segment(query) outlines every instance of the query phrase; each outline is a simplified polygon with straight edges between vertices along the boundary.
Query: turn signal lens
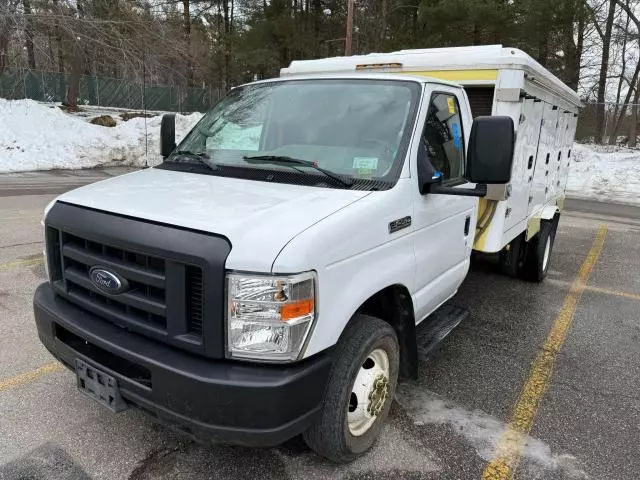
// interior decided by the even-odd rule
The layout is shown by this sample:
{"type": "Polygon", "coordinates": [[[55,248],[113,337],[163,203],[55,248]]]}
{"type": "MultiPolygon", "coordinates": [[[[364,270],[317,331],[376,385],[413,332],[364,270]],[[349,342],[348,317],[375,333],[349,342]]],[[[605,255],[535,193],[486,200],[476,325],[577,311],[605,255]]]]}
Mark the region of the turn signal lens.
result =
{"type": "Polygon", "coordinates": [[[314,303],[312,299],[307,299],[295,303],[291,303],[283,305],[280,310],[281,318],[284,322],[285,321],[296,319],[313,313],[314,303]]]}

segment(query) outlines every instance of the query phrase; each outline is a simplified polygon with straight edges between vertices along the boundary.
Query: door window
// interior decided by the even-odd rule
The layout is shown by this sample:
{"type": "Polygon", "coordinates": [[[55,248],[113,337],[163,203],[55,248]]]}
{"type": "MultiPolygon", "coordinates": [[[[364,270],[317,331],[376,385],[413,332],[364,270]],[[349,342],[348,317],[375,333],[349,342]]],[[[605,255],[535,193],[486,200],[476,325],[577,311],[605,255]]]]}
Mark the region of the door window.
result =
{"type": "Polygon", "coordinates": [[[459,104],[455,95],[444,93],[434,93],[431,98],[423,132],[423,138],[426,148],[429,161],[436,170],[442,173],[443,181],[448,183],[461,182],[464,174],[464,139],[459,104]]]}

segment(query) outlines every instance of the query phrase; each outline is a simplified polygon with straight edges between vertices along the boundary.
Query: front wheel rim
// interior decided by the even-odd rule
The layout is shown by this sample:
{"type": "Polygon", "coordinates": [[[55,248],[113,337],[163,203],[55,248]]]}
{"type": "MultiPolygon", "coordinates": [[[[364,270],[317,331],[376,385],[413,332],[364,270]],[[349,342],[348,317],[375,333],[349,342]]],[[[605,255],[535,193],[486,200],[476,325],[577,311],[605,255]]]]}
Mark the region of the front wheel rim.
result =
{"type": "Polygon", "coordinates": [[[347,422],[350,433],[354,436],[361,436],[369,430],[383,410],[387,402],[389,387],[389,358],[385,350],[378,348],[370,352],[361,364],[352,387],[347,410],[347,422]]]}
{"type": "Polygon", "coordinates": [[[547,236],[543,258],[543,263],[542,268],[543,266],[543,271],[546,271],[548,264],[550,254],[551,244],[551,236],[547,236]]]}

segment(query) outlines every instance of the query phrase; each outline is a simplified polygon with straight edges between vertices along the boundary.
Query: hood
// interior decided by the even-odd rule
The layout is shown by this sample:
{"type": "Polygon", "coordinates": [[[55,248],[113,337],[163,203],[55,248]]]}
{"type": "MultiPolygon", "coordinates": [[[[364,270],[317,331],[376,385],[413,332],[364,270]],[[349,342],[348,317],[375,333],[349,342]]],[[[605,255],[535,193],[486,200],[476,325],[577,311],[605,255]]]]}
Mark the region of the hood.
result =
{"type": "Polygon", "coordinates": [[[223,235],[232,243],[232,249],[227,261],[227,269],[233,269],[262,272],[269,272],[277,255],[290,240],[309,227],[340,209],[366,196],[370,192],[262,182],[209,175],[156,169],[147,169],[85,186],[61,195],[57,200],[132,217],[223,235]]]}

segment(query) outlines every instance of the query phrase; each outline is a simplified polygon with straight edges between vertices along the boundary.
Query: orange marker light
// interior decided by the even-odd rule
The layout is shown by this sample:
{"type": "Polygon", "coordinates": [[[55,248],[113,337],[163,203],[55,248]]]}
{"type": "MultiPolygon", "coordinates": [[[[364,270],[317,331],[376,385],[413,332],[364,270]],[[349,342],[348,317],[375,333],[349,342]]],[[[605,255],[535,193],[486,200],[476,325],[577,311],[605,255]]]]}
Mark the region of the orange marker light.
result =
{"type": "Polygon", "coordinates": [[[313,299],[307,299],[292,303],[286,304],[281,306],[280,312],[282,320],[285,321],[301,317],[308,314],[312,313],[314,308],[314,303],[313,299]]]}

